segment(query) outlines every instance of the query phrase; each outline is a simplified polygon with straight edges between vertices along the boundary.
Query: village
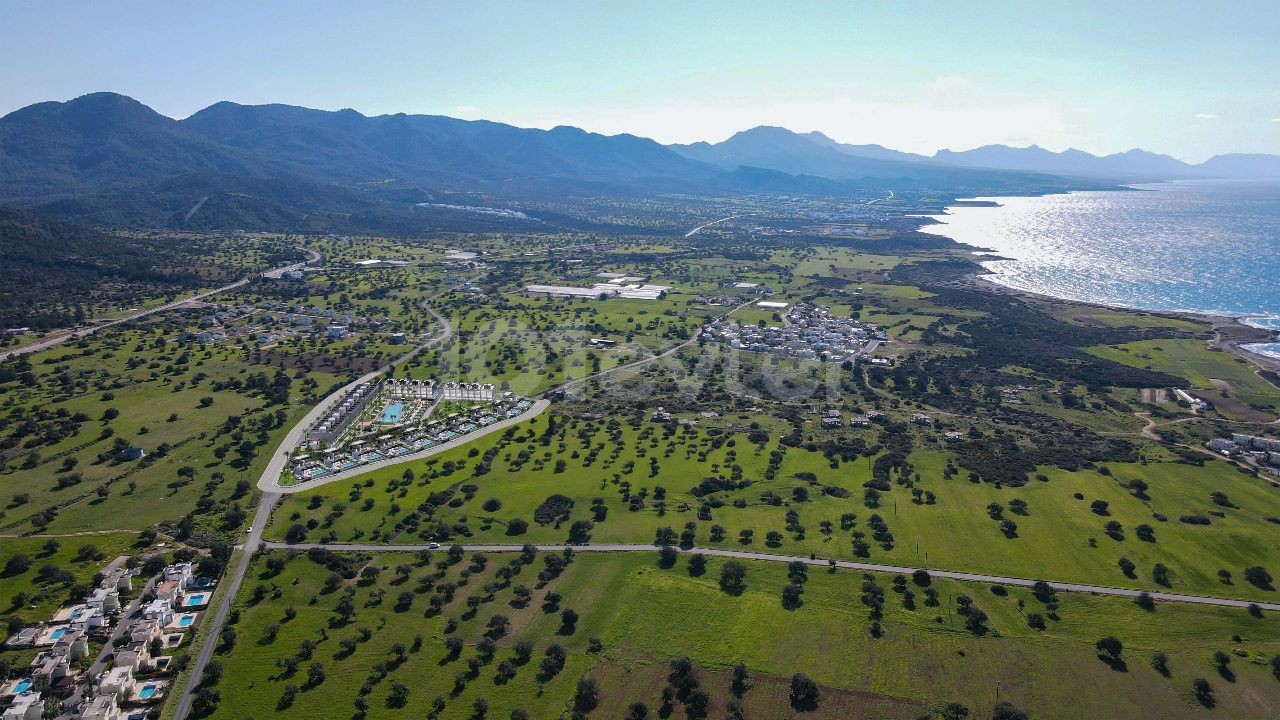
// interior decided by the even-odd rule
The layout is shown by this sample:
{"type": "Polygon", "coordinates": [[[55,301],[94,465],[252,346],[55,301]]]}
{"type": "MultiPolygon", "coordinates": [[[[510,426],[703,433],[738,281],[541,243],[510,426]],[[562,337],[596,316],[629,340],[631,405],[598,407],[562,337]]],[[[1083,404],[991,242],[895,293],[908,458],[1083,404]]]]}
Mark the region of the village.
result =
{"type": "Polygon", "coordinates": [[[840,362],[870,355],[881,345],[889,342],[886,333],[876,325],[832,314],[828,306],[799,303],[787,310],[787,303],[762,301],[756,304],[762,308],[782,311],[780,315],[782,326],[769,326],[762,322],[756,325],[745,325],[733,320],[718,320],[710,324],[704,333],[708,339],[720,342],[731,348],[792,358],[840,362]]]}
{"type": "Polygon", "coordinates": [[[358,313],[353,310],[337,310],[270,300],[265,300],[257,304],[242,303],[230,306],[213,303],[196,303],[181,308],[183,314],[197,318],[179,336],[180,341],[210,344],[231,341],[249,340],[264,348],[280,341],[296,337],[320,339],[332,341],[356,337],[379,338],[392,345],[407,343],[407,337],[383,314],[358,313]]]}
{"type": "Polygon", "coordinates": [[[5,641],[5,649],[35,649],[37,653],[26,672],[0,686],[0,717],[4,720],[38,720],[51,717],[76,718],[80,720],[141,720],[164,700],[175,675],[173,651],[181,646],[196,626],[216,587],[216,579],[198,576],[195,563],[181,562],[163,567],[137,592],[133,583],[145,571],[140,567],[128,567],[129,558],[119,556],[98,574],[99,582],[83,601],[61,607],[48,621],[21,628],[5,641]],[[90,649],[99,645],[102,651],[94,658],[90,649]]]}

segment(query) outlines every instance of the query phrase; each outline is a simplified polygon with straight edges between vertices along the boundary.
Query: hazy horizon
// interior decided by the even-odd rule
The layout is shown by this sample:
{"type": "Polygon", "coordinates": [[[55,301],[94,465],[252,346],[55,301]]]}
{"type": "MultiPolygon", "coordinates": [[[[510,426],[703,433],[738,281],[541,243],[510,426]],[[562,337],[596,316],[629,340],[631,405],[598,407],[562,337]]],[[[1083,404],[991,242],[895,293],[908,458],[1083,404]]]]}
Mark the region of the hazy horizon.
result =
{"type": "Polygon", "coordinates": [[[184,117],[221,99],[246,104],[280,103],[332,110],[350,107],[364,114],[435,114],[543,128],[566,124],[605,134],[631,133],[667,144],[720,140],[759,124],[822,132],[842,143],[870,143],[931,156],[938,149],[964,150],[990,144],[1083,150],[1100,156],[1139,147],[1195,163],[1221,153],[1280,153],[1280,50],[1270,39],[1280,35],[1280,16],[1264,3],[1232,3],[1212,11],[1142,2],[1107,8],[1109,23],[1100,26],[1094,2],[1070,6],[988,5],[976,10],[919,3],[851,7],[816,2],[784,9],[740,4],[608,6],[574,2],[547,7],[496,3],[432,6],[402,4],[354,7],[284,3],[185,7],[180,15],[161,4],[10,7],[0,58],[13,72],[0,93],[0,115],[44,100],[65,100],[97,90],[124,93],[171,117],[184,117]]]}

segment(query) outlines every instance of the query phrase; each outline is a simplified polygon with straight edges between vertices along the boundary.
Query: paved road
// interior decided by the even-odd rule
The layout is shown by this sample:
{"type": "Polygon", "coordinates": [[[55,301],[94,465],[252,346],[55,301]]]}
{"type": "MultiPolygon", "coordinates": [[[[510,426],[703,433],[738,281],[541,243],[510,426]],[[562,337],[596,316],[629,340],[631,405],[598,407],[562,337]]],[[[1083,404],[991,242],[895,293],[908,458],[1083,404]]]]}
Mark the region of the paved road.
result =
{"type": "MultiPolygon", "coordinates": [[[[712,556],[776,562],[802,562],[810,565],[827,566],[831,563],[826,559],[727,549],[696,547],[689,550],[674,549],[683,552],[696,552],[712,556]]],[[[299,549],[322,548],[338,551],[386,552],[391,551],[415,552],[429,548],[428,545],[328,544],[294,544],[267,542],[264,547],[279,549],[299,549]]],[[[928,568],[930,576],[958,580],[1030,587],[1037,583],[1036,579],[942,570],[928,568]]],[[[1154,600],[1245,608],[1251,601],[1217,597],[1179,594],[1150,589],[1148,592],[1154,600]]],[[[1056,590],[1136,598],[1143,590],[1065,582],[1048,581],[1056,590]]],[[[650,544],[571,545],[576,552],[653,552],[657,549],[650,544]]],[[[867,571],[910,574],[918,568],[912,567],[850,561],[835,561],[836,567],[867,571]]],[[[523,545],[462,545],[467,552],[521,552],[523,545]]],[[[1280,603],[1256,602],[1265,610],[1280,611],[1280,603]]],[[[559,545],[535,545],[541,551],[556,551],[568,546],[559,545]]]]}
{"type": "MultiPolygon", "coordinates": [[[[662,353],[629,363],[612,367],[590,375],[570,380],[548,389],[534,397],[543,397],[553,392],[563,391],[569,388],[609,374],[641,366],[672,355],[693,344],[697,341],[703,329],[701,326],[690,339],[672,347],[662,353]]],[[[756,300],[752,299],[723,313],[714,319],[718,320],[723,319],[740,309],[752,304],[756,300]]]]}
{"type": "MultiPolygon", "coordinates": [[[[279,478],[285,468],[290,452],[300,444],[306,432],[328,409],[341,400],[345,393],[339,390],[333,392],[317,404],[295,425],[277,448],[258,482],[259,490],[276,493],[290,493],[342,479],[344,475],[340,474],[290,486],[279,485],[279,478]]],[[[429,305],[431,301],[455,289],[451,287],[421,300],[421,307],[430,313],[441,327],[441,331],[403,355],[359,378],[354,383],[374,381],[390,369],[411,359],[420,353],[450,338],[453,334],[453,329],[449,322],[429,305]]],[[[358,467],[359,472],[366,472],[382,465],[376,464],[358,467]]],[[[395,462],[408,462],[413,457],[397,458],[395,462]]]]}
{"type": "Polygon", "coordinates": [[[255,512],[253,522],[245,543],[239,547],[240,554],[233,569],[225,578],[213,617],[204,621],[202,628],[204,632],[203,641],[186,685],[178,701],[175,716],[176,720],[184,720],[190,711],[195,691],[199,685],[205,667],[211,658],[216,647],[219,634],[224,626],[249,564],[260,543],[263,529],[269,518],[272,509],[281,496],[271,493],[264,493],[255,512]]]}
{"type": "MultiPolygon", "coordinates": [[[[161,576],[157,575],[147,580],[132,601],[122,609],[107,640],[85,676],[96,679],[106,668],[107,661],[115,652],[114,641],[122,636],[139,614],[143,599],[152,589],[161,576]]],[[[84,700],[85,688],[78,684],[70,697],[64,700],[62,705],[65,710],[70,711],[67,717],[78,717],[79,708],[84,700]]],[[[122,567],[128,558],[121,555],[101,571],[106,574],[117,568],[122,567]]]]}
{"type": "MultiPolygon", "coordinates": [[[[45,350],[72,340],[88,336],[105,329],[136,320],[157,313],[173,309],[191,302],[197,301],[244,286],[249,282],[251,278],[245,278],[233,283],[206,291],[149,309],[139,311],[111,321],[91,326],[76,328],[22,347],[0,352],[0,360],[45,350]]],[[[310,256],[307,261],[273,269],[261,274],[265,277],[279,278],[283,273],[301,268],[309,263],[319,259],[320,254],[312,250],[307,250],[310,256]]]]}
{"type": "Polygon", "coordinates": [[[354,467],[341,472],[289,485],[278,485],[278,475],[274,475],[277,481],[270,481],[265,475],[259,484],[259,488],[282,494],[296,493],[310,490],[323,485],[355,477],[379,469],[416,461],[453,449],[500,430],[526,421],[538,416],[549,407],[550,403],[547,399],[538,399],[527,411],[515,417],[504,419],[425,450],[354,467]]]}
{"type": "Polygon", "coordinates": [[[686,238],[691,237],[703,229],[707,227],[728,221],[740,217],[737,215],[732,215],[727,217],[705,223],[690,230],[685,236],[686,238]]]}
{"type": "MultiPolygon", "coordinates": [[[[244,544],[240,546],[240,556],[234,566],[224,577],[225,590],[217,600],[212,620],[206,619],[202,627],[205,631],[200,649],[176,707],[175,720],[185,720],[190,711],[195,691],[199,685],[202,674],[216,647],[218,637],[232,606],[253,555],[261,543],[262,532],[270,517],[271,511],[283,492],[289,490],[278,485],[278,479],[287,461],[289,450],[296,447],[305,432],[326,409],[338,400],[343,393],[335,392],[323,400],[297,423],[277,448],[257,484],[264,492],[252,518],[249,532],[244,544]]],[[[418,346],[384,366],[362,377],[359,381],[368,381],[452,336],[453,331],[446,319],[429,306],[429,302],[455,289],[451,287],[423,300],[422,305],[441,325],[442,331],[418,346]]]]}

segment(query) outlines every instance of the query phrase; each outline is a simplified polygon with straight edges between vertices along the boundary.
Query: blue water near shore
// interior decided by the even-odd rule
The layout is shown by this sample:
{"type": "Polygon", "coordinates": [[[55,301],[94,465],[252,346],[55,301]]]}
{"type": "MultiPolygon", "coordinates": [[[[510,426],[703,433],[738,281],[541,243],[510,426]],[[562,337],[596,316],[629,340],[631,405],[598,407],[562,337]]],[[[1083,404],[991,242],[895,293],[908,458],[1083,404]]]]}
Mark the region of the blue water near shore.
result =
{"type": "MultiPolygon", "coordinates": [[[[999,207],[957,206],[934,218],[943,224],[925,226],[923,230],[987,250],[1000,258],[982,262],[991,280],[1009,287],[1066,299],[1134,309],[1199,312],[1237,317],[1254,326],[1280,330],[1280,181],[1195,181],[1133,186],[1136,191],[1093,191],[1035,197],[977,198],[998,203],[999,207]]],[[[1251,345],[1253,351],[1280,358],[1280,342],[1251,345]]]]}

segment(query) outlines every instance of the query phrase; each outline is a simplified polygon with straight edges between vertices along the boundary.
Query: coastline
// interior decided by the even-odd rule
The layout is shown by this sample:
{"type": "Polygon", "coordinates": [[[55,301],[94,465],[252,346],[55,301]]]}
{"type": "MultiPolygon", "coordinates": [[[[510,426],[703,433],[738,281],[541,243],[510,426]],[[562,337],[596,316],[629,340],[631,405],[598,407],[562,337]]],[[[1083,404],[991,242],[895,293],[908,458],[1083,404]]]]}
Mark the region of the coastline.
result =
{"type": "Polygon", "coordinates": [[[945,205],[941,213],[919,214],[911,216],[919,221],[918,232],[948,239],[979,268],[966,277],[966,285],[986,291],[1022,296],[1044,302],[1062,303],[1111,311],[1118,311],[1183,320],[1207,326],[1213,337],[1207,340],[1208,347],[1225,350],[1244,359],[1260,369],[1280,374],[1280,315],[1254,311],[1240,313],[1183,309],[1159,309],[1127,304],[1122,301],[1098,302],[1061,296],[1014,286],[1002,281],[1000,274],[988,268],[984,263],[1001,260],[1017,262],[1018,258],[1004,255],[994,248],[974,244],[973,239],[963,241],[946,232],[940,232],[937,227],[948,225],[945,219],[954,209],[980,207],[1001,208],[1005,198],[1036,198],[1054,195],[1069,195],[1079,192],[1114,191],[1147,192],[1152,190],[1141,185],[1164,185],[1169,183],[1135,183],[1127,185],[1081,191],[1073,189],[1056,192],[1032,192],[1014,195],[987,195],[954,199],[945,205]],[[1258,346],[1268,346],[1264,352],[1258,346]]]}
{"type": "Polygon", "coordinates": [[[1243,358],[1260,369],[1280,373],[1280,357],[1274,357],[1251,350],[1248,346],[1257,344],[1276,343],[1276,331],[1247,324],[1247,320],[1258,315],[1243,315],[1239,316],[1191,311],[1162,311],[1115,304],[1095,303],[1080,301],[1013,287],[1000,283],[993,274],[976,271],[965,277],[965,285],[988,292],[1027,298],[1042,302],[1070,305],[1106,311],[1120,311],[1181,320],[1208,325],[1214,337],[1206,342],[1208,347],[1223,350],[1243,358]]]}

